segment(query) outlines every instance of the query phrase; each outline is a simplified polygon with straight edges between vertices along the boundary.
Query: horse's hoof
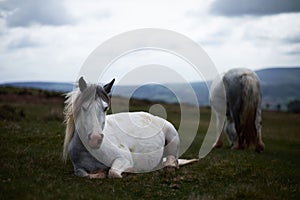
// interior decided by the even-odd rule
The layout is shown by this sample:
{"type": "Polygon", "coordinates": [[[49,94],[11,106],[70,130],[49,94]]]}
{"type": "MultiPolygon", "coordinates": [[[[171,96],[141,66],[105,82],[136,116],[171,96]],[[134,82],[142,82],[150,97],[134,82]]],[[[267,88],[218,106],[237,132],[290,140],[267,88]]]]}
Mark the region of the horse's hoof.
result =
{"type": "Polygon", "coordinates": [[[106,173],[101,172],[103,173],[90,174],[89,173],[88,178],[93,179],[103,179],[107,177],[106,173]]]}
{"type": "Polygon", "coordinates": [[[120,172],[119,174],[116,170],[110,169],[108,174],[108,178],[122,178],[122,176],[120,172]]]}
{"type": "Polygon", "coordinates": [[[233,145],[231,148],[231,149],[236,150],[242,150],[246,148],[243,146],[237,145],[233,145]]]}
{"type": "Polygon", "coordinates": [[[90,174],[88,174],[88,178],[93,179],[100,179],[107,178],[107,170],[100,169],[100,170],[93,172],[90,174]]]}
{"type": "Polygon", "coordinates": [[[261,153],[264,149],[265,147],[263,143],[259,143],[261,144],[257,144],[255,148],[255,150],[257,153],[261,153]]]}
{"type": "Polygon", "coordinates": [[[177,168],[179,167],[177,159],[173,156],[168,156],[167,155],[166,160],[167,161],[163,162],[163,166],[166,167],[177,168]]]}
{"type": "Polygon", "coordinates": [[[223,146],[223,142],[218,142],[214,144],[213,147],[214,148],[222,148],[223,146]]]}

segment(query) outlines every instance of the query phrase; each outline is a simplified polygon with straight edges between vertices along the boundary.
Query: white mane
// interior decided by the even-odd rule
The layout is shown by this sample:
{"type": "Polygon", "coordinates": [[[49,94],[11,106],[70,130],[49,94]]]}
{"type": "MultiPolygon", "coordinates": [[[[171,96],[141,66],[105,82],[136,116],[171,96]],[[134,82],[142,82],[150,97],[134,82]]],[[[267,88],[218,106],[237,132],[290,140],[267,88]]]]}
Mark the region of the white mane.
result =
{"type": "Polygon", "coordinates": [[[65,106],[64,111],[64,122],[66,125],[65,137],[64,141],[63,150],[63,159],[66,163],[68,151],[67,153],[67,151],[68,145],[73,135],[75,127],[74,120],[73,109],[74,99],[78,96],[79,90],[77,89],[66,94],[65,106]]]}

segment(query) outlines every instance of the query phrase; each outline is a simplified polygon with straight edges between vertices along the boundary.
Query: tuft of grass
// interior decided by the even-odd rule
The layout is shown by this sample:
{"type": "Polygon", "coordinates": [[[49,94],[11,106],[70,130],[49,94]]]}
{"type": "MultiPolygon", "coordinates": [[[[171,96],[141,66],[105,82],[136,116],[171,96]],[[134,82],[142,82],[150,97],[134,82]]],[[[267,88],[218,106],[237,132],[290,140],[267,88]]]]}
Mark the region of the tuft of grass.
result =
{"type": "MultiPolygon", "coordinates": [[[[298,134],[300,126],[300,115],[285,113],[263,112],[263,137],[266,147],[265,151],[259,154],[255,153],[253,148],[241,151],[231,150],[224,139],[225,146],[219,149],[215,149],[207,156],[198,162],[190,165],[184,166],[172,173],[168,173],[164,170],[141,174],[130,174],[122,179],[104,179],[92,180],[76,177],[73,173],[72,162],[62,163],[61,156],[65,125],[62,122],[60,114],[63,110],[63,99],[54,101],[51,97],[47,100],[30,102],[15,98],[10,102],[5,101],[6,97],[0,98],[0,106],[9,105],[17,112],[22,110],[27,116],[16,120],[0,120],[0,158],[1,162],[0,173],[0,199],[300,199],[300,139],[298,134]]],[[[183,156],[187,158],[193,158],[197,157],[204,136],[208,127],[210,118],[210,108],[201,108],[201,121],[195,140],[183,156]]],[[[168,119],[178,128],[180,121],[180,109],[178,105],[161,103],[166,109],[168,113],[168,119]]],[[[130,110],[147,110],[154,103],[132,100],[130,110]]],[[[30,99],[43,98],[40,93],[34,90],[30,99]]],[[[10,91],[6,93],[2,91],[1,95],[13,95],[16,91],[10,91]]],[[[122,104],[122,98],[117,99],[122,104]]]]}
{"type": "Polygon", "coordinates": [[[1,120],[18,121],[25,117],[25,113],[24,113],[23,109],[19,109],[16,107],[12,105],[6,104],[0,106],[0,120],[1,120]]]}

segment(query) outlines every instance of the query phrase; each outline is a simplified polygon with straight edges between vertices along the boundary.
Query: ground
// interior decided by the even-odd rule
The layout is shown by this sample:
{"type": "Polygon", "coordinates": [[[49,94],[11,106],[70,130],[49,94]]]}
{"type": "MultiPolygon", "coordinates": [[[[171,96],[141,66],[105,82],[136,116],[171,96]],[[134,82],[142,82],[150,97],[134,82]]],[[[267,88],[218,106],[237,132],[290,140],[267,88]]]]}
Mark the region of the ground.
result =
{"type": "MultiPolygon", "coordinates": [[[[174,172],[168,172],[164,170],[141,174],[130,174],[122,179],[88,179],[76,177],[73,173],[72,163],[68,161],[65,165],[61,159],[65,125],[63,123],[62,111],[63,107],[63,98],[55,93],[37,90],[6,88],[0,88],[0,157],[1,161],[0,174],[0,199],[7,199],[154,199],[300,199],[300,139],[299,135],[300,121],[300,115],[281,112],[263,112],[263,137],[266,147],[265,151],[259,154],[254,152],[254,148],[247,150],[231,150],[224,137],[224,148],[215,149],[197,163],[182,167],[174,172]]],[[[191,147],[182,157],[189,158],[196,158],[209,122],[210,108],[200,108],[201,120],[198,133],[191,147]]],[[[180,110],[178,105],[172,104],[162,104],[168,109],[168,118],[177,128],[180,121],[180,110]]],[[[147,110],[153,103],[146,101],[131,100],[130,110],[147,110]]]]}

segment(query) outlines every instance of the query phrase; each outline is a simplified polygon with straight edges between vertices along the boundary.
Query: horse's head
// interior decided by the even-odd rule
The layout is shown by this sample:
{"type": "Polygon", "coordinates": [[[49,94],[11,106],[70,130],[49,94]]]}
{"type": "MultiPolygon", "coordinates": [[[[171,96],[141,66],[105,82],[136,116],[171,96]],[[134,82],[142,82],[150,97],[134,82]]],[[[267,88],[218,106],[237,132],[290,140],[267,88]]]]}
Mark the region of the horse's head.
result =
{"type": "Polygon", "coordinates": [[[91,148],[96,149],[94,148],[99,148],[103,140],[104,135],[103,134],[103,130],[105,125],[106,113],[109,108],[110,104],[110,99],[109,94],[114,83],[115,79],[110,82],[102,87],[98,85],[94,84],[88,85],[82,76],[79,80],[79,89],[78,94],[74,102],[74,113],[75,125],[81,139],[87,136],[88,138],[88,144],[91,148]]]}

